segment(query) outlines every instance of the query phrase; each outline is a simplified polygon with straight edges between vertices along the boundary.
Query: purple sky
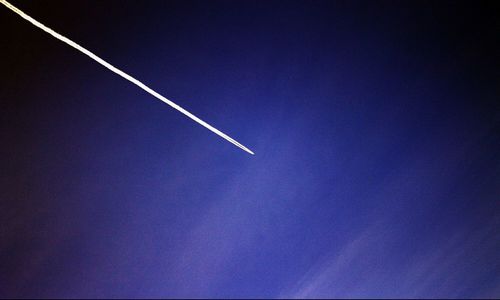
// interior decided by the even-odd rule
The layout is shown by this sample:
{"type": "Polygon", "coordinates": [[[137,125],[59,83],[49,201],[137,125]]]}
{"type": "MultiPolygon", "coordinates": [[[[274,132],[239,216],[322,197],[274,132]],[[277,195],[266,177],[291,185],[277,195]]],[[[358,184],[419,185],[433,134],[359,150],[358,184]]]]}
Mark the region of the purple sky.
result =
{"type": "Polygon", "coordinates": [[[0,263],[0,297],[66,297],[351,298],[380,297],[432,298],[500,298],[500,139],[498,11],[488,2],[463,3],[443,1],[394,2],[320,1],[15,1],[11,2],[51,28],[71,38],[252,149],[256,156],[246,154],[121,78],[0,6],[0,74],[1,131],[0,263]]]}

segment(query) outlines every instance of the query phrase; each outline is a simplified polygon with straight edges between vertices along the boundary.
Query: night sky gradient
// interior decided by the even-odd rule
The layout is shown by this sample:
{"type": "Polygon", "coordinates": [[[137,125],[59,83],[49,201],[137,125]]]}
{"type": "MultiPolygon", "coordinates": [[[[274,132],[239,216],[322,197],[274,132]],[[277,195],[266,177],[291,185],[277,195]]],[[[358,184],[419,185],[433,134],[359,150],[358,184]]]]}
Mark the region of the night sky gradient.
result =
{"type": "Polygon", "coordinates": [[[29,1],[11,0],[13,4],[47,26],[77,42],[250,148],[256,155],[247,154],[1,6],[0,11],[0,297],[301,297],[403,297],[500,298],[500,12],[493,1],[303,1],[29,1]]]}

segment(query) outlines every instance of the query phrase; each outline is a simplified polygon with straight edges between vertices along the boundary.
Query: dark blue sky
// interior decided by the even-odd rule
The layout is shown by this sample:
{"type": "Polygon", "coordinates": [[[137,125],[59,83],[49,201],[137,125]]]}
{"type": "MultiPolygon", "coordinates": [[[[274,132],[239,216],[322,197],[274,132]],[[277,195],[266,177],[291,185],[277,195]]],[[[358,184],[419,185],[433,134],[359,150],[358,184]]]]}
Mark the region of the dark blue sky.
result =
{"type": "Polygon", "coordinates": [[[306,1],[11,1],[39,21],[96,53],[252,149],[257,155],[248,155],[73,49],[26,22],[2,6],[0,10],[0,102],[1,108],[0,297],[13,297],[448,297],[455,298],[500,297],[500,194],[499,15],[492,2],[306,1]]]}

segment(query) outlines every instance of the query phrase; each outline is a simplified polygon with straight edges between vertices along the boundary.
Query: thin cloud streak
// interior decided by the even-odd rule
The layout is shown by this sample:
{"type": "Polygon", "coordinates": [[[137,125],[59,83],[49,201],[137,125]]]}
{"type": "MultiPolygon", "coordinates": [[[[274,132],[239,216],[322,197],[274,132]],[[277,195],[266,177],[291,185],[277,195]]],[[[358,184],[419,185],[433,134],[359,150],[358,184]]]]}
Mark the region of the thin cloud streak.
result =
{"type": "MultiPolygon", "coordinates": [[[[498,219],[486,223],[487,230],[478,229],[472,230],[460,229],[418,257],[413,257],[404,264],[392,270],[381,268],[381,262],[388,261],[391,251],[391,245],[400,242],[400,237],[391,232],[389,224],[376,223],[370,225],[338,252],[326,258],[313,267],[293,286],[281,294],[278,298],[365,298],[371,296],[386,298],[439,298],[443,297],[460,298],[494,298],[498,292],[493,289],[489,290],[486,284],[484,293],[476,293],[471,289],[470,282],[480,282],[480,276],[482,272],[493,272],[497,266],[481,262],[479,258],[493,256],[492,249],[496,248],[499,240],[490,238],[498,227],[498,219]]],[[[498,279],[488,284],[495,288],[499,283],[498,279]]]]}

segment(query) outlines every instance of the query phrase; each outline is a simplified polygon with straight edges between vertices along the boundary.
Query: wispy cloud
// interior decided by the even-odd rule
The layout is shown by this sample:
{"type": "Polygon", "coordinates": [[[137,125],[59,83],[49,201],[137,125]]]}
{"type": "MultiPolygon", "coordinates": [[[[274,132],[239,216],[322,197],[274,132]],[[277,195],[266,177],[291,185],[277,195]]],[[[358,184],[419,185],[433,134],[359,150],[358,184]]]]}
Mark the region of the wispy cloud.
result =
{"type": "Polygon", "coordinates": [[[279,297],[290,298],[328,298],[373,297],[396,298],[404,297],[419,298],[450,297],[455,298],[493,298],[498,296],[497,288],[500,284],[500,278],[494,276],[492,281],[483,283],[485,292],[477,294],[470,284],[476,284],[482,280],[481,275],[492,274],[500,267],[500,263],[489,264],[484,261],[494,262],[495,252],[500,244],[500,239],[494,235],[500,224],[500,219],[489,221],[485,226],[474,230],[460,229],[420,254],[408,258],[396,267],[391,268],[389,262],[394,252],[391,248],[403,238],[392,231],[389,224],[378,223],[369,226],[339,251],[320,261],[305,274],[301,280],[288,290],[283,292],[279,297]]]}

